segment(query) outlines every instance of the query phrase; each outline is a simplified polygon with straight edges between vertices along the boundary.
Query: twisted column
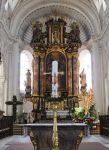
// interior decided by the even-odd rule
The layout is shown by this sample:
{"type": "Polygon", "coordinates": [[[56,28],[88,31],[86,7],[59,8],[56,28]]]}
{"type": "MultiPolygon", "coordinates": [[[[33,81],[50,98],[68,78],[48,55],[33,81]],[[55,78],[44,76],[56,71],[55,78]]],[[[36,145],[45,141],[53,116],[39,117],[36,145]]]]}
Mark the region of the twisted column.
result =
{"type": "Polygon", "coordinates": [[[67,78],[68,82],[68,96],[71,96],[72,94],[72,56],[70,52],[68,55],[67,53],[68,59],[68,80],[67,78]]]}
{"type": "Polygon", "coordinates": [[[73,95],[78,95],[79,91],[79,66],[78,57],[78,53],[75,53],[71,56],[74,56],[72,58],[73,68],[72,66],[73,78],[73,95]]]}
{"type": "Polygon", "coordinates": [[[33,60],[33,96],[38,96],[39,94],[39,88],[38,90],[39,86],[39,53],[38,52],[34,52],[33,55],[34,59],[33,60]]]}

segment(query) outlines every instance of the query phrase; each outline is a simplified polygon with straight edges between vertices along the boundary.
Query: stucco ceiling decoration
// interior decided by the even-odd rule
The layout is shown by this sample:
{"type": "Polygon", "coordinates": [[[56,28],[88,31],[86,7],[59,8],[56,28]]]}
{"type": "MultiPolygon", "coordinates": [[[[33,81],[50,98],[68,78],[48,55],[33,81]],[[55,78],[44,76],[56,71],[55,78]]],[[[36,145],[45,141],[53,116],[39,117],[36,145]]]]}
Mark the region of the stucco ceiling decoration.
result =
{"type": "Polygon", "coordinates": [[[69,8],[65,6],[59,6],[54,5],[50,6],[42,7],[39,9],[37,9],[31,12],[23,21],[19,29],[18,36],[20,36],[21,39],[29,43],[30,43],[32,35],[32,30],[31,25],[33,21],[39,21],[44,25],[47,20],[51,17],[56,18],[56,17],[59,18],[63,18],[67,23],[67,30],[69,30],[69,28],[74,21],[78,22],[80,26],[80,36],[82,43],[83,43],[89,40],[94,34],[94,33],[93,29],[90,23],[83,14],[74,9],[69,8]]]}

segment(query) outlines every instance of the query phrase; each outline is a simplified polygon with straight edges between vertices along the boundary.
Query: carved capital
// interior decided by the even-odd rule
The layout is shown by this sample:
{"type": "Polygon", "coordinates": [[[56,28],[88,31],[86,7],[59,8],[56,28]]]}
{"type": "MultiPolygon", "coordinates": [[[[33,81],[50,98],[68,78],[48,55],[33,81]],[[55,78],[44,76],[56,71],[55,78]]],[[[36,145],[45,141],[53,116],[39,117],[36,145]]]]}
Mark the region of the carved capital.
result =
{"type": "Polygon", "coordinates": [[[72,53],[67,53],[68,60],[69,59],[73,58],[72,57],[72,53]]]}
{"type": "Polygon", "coordinates": [[[70,60],[70,58],[74,57],[78,58],[79,56],[78,52],[73,52],[71,53],[67,53],[67,56],[70,60]]]}
{"type": "Polygon", "coordinates": [[[33,53],[33,57],[36,58],[40,56],[40,52],[38,51],[34,51],[33,53]]]}
{"type": "Polygon", "coordinates": [[[42,60],[45,56],[45,53],[40,53],[40,57],[42,60]]]}

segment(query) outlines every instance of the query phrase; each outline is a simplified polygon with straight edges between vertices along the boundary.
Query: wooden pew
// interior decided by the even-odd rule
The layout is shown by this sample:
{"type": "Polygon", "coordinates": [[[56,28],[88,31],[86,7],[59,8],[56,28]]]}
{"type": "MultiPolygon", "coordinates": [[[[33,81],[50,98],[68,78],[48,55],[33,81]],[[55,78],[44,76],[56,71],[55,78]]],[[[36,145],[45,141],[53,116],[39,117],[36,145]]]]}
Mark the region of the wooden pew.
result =
{"type": "Polygon", "coordinates": [[[13,117],[11,116],[2,116],[4,117],[0,118],[0,139],[1,139],[8,136],[13,135],[13,117]]]}
{"type": "Polygon", "coordinates": [[[100,123],[100,134],[102,135],[109,136],[109,115],[101,115],[100,117],[99,115],[100,123]]]}

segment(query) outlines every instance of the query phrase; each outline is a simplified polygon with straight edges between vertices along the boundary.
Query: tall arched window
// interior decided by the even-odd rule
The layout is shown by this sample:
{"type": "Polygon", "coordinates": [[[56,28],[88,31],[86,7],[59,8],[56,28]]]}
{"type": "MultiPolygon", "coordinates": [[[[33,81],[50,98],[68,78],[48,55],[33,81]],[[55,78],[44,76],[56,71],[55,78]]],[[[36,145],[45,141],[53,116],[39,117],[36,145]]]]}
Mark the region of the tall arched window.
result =
{"type": "MultiPolygon", "coordinates": [[[[91,90],[89,89],[92,88],[92,77],[91,62],[91,55],[89,51],[90,50],[84,49],[86,50],[81,51],[79,55],[80,68],[79,69],[79,75],[81,73],[84,68],[84,71],[86,75],[87,89],[87,90],[91,90]]],[[[81,86],[80,84],[79,88],[81,86]]]]}
{"type": "Polygon", "coordinates": [[[105,0],[93,0],[98,11],[99,12],[101,8],[102,6],[103,8],[103,10],[106,11],[107,6],[105,0]]]}
{"type": "Polygon", "coordinates": [[[29,69],[31,73],[31,78],[32,76],[32,60],[33,58],[31,53],[27,50],[23,50],[21,53],[20,58],[20,91],[21,93],[25,93],[25,89],[26,75],[28,69],[29,69]]]}

